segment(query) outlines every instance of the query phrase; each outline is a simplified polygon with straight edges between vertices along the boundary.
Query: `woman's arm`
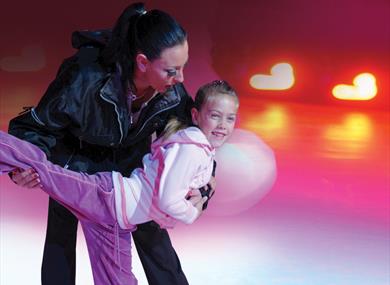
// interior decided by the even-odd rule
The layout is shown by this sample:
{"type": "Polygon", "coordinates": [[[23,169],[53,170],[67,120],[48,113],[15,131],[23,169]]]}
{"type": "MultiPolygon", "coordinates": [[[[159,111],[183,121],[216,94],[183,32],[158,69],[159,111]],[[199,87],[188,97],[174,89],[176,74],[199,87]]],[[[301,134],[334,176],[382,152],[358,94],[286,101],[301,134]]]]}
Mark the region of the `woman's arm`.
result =
{"type": "MultiPolygon", "coordinates": [[[[76,82],[79,73],[72,71],[70,60],[65,60],[61,66],[55,79],[49,86],[43,97],[35,108],[29,107],[22,113],[10,121],[8,132],[13,135],[23,140],[30,142],[38,147],[50,158],[51,154],[51,150],[64,135],[64,131],[68,126],[72,119],[72,114],[80,112],[80,110],[71,110],[68,106],[72,104],[73,97],[70,91],[72,83],[76,82]]],[[[24,187],[32,188],[39,185],[39,177],[33,169],[26,170],[17,170],[10,173],[11,179],[18,185],[24,187]]]]}

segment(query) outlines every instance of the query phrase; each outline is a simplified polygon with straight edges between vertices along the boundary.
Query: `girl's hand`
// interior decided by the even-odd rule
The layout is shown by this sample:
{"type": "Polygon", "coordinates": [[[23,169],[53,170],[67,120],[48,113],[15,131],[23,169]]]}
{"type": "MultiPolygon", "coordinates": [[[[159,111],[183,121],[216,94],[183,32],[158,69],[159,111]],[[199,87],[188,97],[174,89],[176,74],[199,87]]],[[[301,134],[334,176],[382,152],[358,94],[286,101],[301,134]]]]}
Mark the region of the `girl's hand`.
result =
{"type": "Polygon", "coordinates": [[[211,189],[209,197],[212,197],[215,193],[216,185],[216,181],[215,177],[212,176],[208,184],[211,187],[212,191],[211,189]]]}

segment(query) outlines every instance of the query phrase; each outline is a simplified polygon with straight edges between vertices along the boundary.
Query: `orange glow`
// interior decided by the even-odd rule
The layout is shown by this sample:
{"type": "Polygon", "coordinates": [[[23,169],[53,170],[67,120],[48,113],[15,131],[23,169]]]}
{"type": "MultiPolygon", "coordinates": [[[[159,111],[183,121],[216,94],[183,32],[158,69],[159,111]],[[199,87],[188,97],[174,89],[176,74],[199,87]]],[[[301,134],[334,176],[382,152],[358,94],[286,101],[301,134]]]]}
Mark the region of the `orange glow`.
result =
{"type": "Polygon", "coordinates": [[[358,113],[351,113],[346,116],[341,124],[332,124],[327,127],[323,135],[325,147],[328,151],[326,156],[334,158],[358,158],[365,153],[365,149],[367,149],[371,138],[372,137],[373,127],[371,120],[367,115],[358,113]]]}
{"type": "Polygon", "coordinates": [[[242,125],[243,128],[250,130],[256,133],[268,142],[274,147],[278,147],[279,142],[280,143],[285,141],[281,138],[285,137],[289,135],[289,116],[285,108],[281,105],[269,105],[265,111],[252,114],[242,125]]]}
{"type": "Polygon", "coordinates": [[[341,84],[335,86],[332,91],[333,95],[338,99],[345,100],[369,100],[375,97],[377,93],[376,79],[372,74],[368,73],[363,73],[356,76],[353,81],[353,85],[349,85],[341,84]]]}
{"type": "Polygon", "coordinates": [[[294,84],[295,81],[293,69],[291,65],[287,63],[279,63],[274,65],[271,69],[271,75],[258,74],[254,75],[250,79],[250,84],[253,88],[261,90],[285,90],[291,88],[294,84]]]}

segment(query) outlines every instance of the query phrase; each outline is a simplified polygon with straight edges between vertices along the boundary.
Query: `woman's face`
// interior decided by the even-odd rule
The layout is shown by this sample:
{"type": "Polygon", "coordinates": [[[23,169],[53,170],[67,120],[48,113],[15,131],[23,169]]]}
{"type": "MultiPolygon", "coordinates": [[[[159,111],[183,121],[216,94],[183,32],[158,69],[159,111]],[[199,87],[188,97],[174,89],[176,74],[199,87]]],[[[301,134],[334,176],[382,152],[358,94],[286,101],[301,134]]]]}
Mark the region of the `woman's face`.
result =
{"type": "Polygon", "coordinates": [[[192,110],[192,119],[194,124],[198,125],[210,143],[215,148],[220,147],[230,136],[234,128],[238,107],[238,103],[235,97],[224,94],[217,94],[209,98],[208,97],[199,111],[194,108],[192,110]]]}
{"type": "Polygon", "coordinates": [[[170,87],[177,83],[185,81],[184,80],[183,70],[185,65],[188,60],[188,42],[186,41],[182,44],[180,44],[170,48],[163,50],[159,58],[152,61],[147,60],[145,66],[145,78],[148,83],[151,87],[159,92],[164,92],[170,87]]]}

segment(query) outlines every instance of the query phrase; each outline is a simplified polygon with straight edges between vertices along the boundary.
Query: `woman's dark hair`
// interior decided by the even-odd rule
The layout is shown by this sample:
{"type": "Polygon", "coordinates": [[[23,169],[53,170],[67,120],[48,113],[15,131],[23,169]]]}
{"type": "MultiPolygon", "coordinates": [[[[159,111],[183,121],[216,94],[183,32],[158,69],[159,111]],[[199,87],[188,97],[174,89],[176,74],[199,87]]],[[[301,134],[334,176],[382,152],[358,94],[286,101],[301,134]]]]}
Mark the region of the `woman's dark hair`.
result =
{"type": "Polygon", "coordinates": [[[108,66],[119,64],[121,71],[121,80],[124,88],[131,88],[135,93],[136,89],[133,79],[136,64],[135,59],[137,53],[142,53],[151,61],[160,57],[163,50],[184,43],[187,38],[185,30],[168,14],[159,10],[146,11],[143,3],[136,3],[127,7],[122,13],[118,19],[112,31],[112,37],[102,54],[103,63],[108,66]]]}

